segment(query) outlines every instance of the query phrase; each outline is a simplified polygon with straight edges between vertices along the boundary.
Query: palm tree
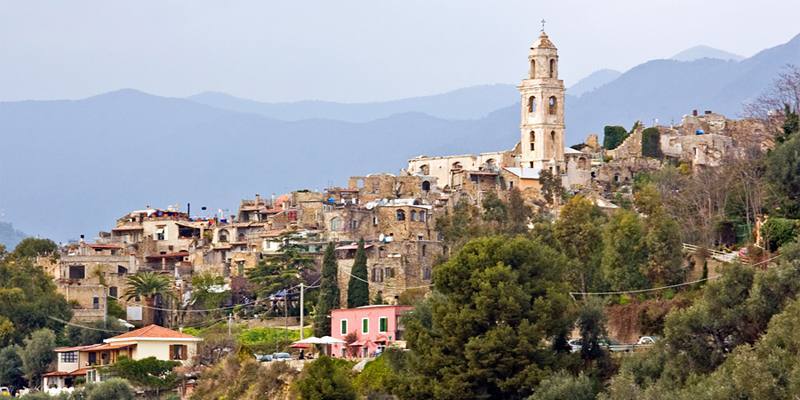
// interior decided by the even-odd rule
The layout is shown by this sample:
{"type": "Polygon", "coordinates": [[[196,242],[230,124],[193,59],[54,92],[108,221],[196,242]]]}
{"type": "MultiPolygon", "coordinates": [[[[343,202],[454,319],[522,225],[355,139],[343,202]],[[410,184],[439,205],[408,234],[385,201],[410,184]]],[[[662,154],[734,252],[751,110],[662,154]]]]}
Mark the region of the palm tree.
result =
{"type": "Polygon", "coordinates": [[[143,318],[146,322],[161,323],[161,314],[157,307],[159,300],[165,297],[170,298],[174,297],[172,290],[172,283],[169,277],[149,271],[142,271],[127,278],[127,287],[124,295],[126,300],[143,299],[145,303],[145,312],[149,310],[153,311],[153,317],[151,322],[148,318],[143,318]]]}

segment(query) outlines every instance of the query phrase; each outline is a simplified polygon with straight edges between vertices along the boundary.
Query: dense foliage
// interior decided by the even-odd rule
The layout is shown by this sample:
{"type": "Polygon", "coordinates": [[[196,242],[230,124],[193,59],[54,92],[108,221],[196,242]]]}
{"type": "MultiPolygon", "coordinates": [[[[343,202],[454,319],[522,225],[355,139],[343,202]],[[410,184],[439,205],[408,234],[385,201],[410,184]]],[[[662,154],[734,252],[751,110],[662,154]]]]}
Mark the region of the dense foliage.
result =
{"type": "Polygon", "coordinates": [[[340,296],[338,284],[338,266],[335,254],[333,243],[329,243],[326,248],[323,258],[322,265],[322,274],[320,284],[320,292],[314,318],[314,331],[316,336],[320,337],[330,335],[331,329],[331,323],[328,317],[331,310],[339,308],[340,302],[340,296]]]}
{"type": "Polygon", "coordinates": [[[624,127],[620,126],[604,126],[604,136],[603,147],[608,150],[612,150],[618,147],[627,137],[628,133],[624,127]]]}
{"type": "Polygon", "coordinates": [[[347,299],[347,307],[351,308],[369,305],[369,289],[368,282],[367,259],[366,253],[364,248],[365,244],[362,238],[358,243],[358,247],[356,253],[348,284],[347,299]]]}

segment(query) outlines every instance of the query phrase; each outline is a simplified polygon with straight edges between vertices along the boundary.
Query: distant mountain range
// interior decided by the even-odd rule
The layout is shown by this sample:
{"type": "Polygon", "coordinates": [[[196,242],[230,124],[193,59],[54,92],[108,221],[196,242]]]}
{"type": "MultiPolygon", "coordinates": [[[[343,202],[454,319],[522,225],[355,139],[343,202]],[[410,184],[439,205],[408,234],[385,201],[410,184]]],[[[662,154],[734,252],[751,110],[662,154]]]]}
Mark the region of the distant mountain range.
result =
{"type": "MultiPolygon", "coordinates": [[[[0,102],[0,142],[6,150],[0,160],[0,182],[12,190],[0,190],[0,207],[9,213],[18,229],[58,240],[73,239],[84,233],[90,238],[100,229],[109,229],[116,218],[127,211],[149,205],[163,207],[173,203],[185,209],[185,202],[232,214],[240,198],[278,193],[301,188],[320,189],[328,185],[345,184],[347,176],[383,172],[398,172],[409,158],[422,154],[451,154],[509,149],[518,141],[519,112],[518,95],[514,85],[481,85],[438,95],[374,103],[345,104],[328,102],[262,103],[217,93],[206,93],[186,98],[167,98],[127,89],[79,100],[0,102]]],[[[632,125],[635,120],[670,122],[695,109],[710,109],[736,117],[742,103],[758,95],[787,63],[800,64],[800,37],[738,62],[702,57],[693,61],[653,60],[620,74],[601,70],[572,86],[567,97],[567,143],[577,143],[608,124],[632,125]]]]}
{"type": "Polygon", "coordinates": [[[699,45],[685,50],[671,57],[671,59],[678,61],[693,61],[705,58],[739,61],[743,60],[745,57],[722,50],[703,45],[699,45]]]}

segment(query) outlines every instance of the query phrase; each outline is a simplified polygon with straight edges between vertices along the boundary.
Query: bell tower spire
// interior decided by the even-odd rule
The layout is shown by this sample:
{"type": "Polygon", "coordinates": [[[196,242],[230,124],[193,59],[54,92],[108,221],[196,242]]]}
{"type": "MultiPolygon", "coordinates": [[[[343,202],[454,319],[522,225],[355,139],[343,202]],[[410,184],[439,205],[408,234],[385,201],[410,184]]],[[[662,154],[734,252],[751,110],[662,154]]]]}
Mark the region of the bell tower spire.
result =
{"type": "Polygon", "coordinates": [[[518,86],[521,96],[521,134],[519,163],[522,168],[549,169],[554,173],[564,173],[564,102],[565,90],[563,81],[558,78],[558,56],[557,49],[544,30],[545,20],[542,20],[542,31],[530,49],[528,60],[529,64],[528,75],[518,86]]]}

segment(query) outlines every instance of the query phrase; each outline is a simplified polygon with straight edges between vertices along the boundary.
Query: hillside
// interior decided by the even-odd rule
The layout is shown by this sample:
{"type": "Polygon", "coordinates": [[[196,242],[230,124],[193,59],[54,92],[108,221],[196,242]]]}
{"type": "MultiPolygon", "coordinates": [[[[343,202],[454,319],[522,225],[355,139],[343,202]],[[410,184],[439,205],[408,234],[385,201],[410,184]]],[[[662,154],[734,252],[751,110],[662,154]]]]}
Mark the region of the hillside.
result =
{"type": "Polygon", "coordinates": [[[678,61],[693,61],[704,58],[708,58],[724,60],[742,61],[745,57],[722,50],[703,45],[702,45],[692,47],[670,57],[670,59],[678,61]]]}
{"type": "Polygon", "coordinates": [[[496,113],[475,121],[449,121],[418,113],[405,113],[364,123],[356,123],[318,119],[290,122],[273,120],[257,115],[223,110],[183,99],[159,97],[131,90],[124,90],[76,101],[61,101],[0,103],[0,131],[12,133],[4,137],[4,145],[15,150],[0,158],[0,180],[16,190],[0,192],[0,207],[14,213],[16,224],[23,230],[59,240],[73,239],[84,233],[91,239],[99,229],[109,229],[114,220],[127,210],[172,204],[184,207],[186,202],[207,206],[210,210],[234,208],[243,196],[287,191],[300,188],[321,189],[327,185],[345,184],[348,176],[386,171],[397,173],[409,158],[420,154],[457,153],[504,149],[514,146],[517,122],[496,113]]]}

